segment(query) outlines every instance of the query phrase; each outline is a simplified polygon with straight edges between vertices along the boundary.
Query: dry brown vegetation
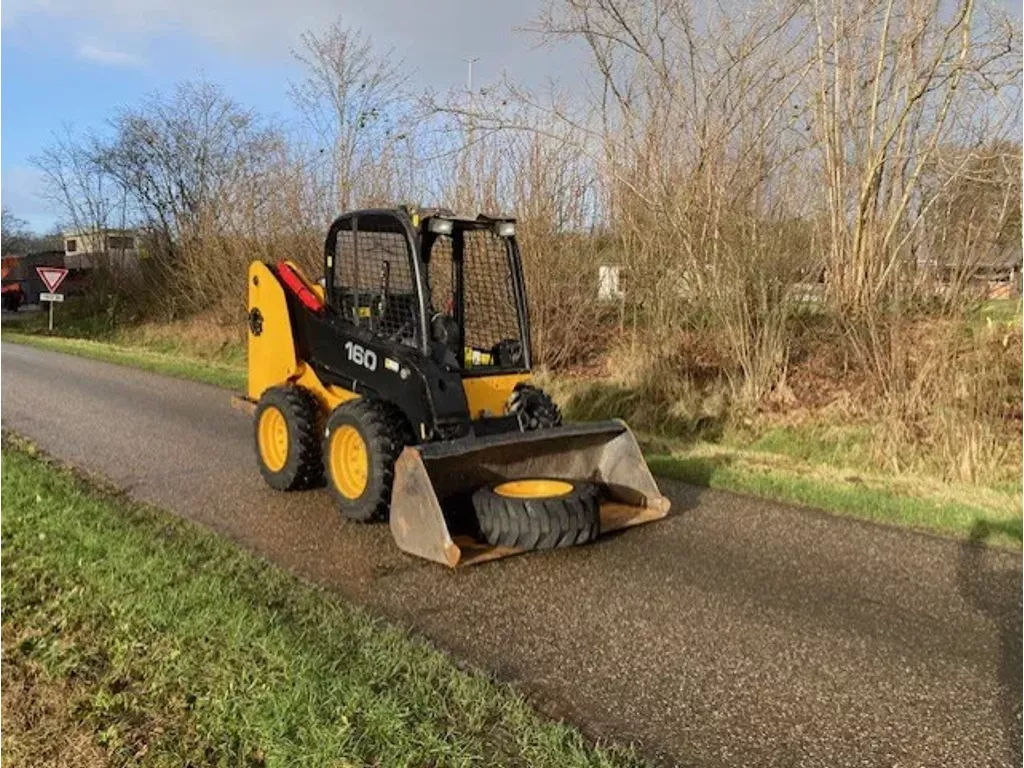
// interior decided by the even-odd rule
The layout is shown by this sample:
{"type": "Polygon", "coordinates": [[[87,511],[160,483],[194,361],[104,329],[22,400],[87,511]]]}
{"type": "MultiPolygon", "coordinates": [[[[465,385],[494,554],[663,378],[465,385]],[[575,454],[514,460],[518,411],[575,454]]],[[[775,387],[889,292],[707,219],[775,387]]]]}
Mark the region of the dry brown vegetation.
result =
{"type": "Polygon", "coordinates": [[[717,434],[724,424],[793,412],[874,425],[873,450],[879,465],[899,471],[915,469],[970,483],[1019,476],[1021,352],[1019,322],[977,323],[986,269],[1019,255],[1021,232],[1021,33],[1014,19],[974,0],[809,0],[711,6],[687,0],[552,0],[530,29],[546,45],[572,44],[586,52],[580,79],[539,95],[508,81],[423,99],[413,98],[401,64],[343,25],[304,37],[297,57],[308,75],[291,90],[303,126],[281,127],[233,102],[209,83],[192,83],[112,117],[112,138],[61,137],[38,160],[69,223],[81,228],[138,224],[146,227],[146,256],[140,273],[113,281],[102,304],[117,319],[179,320],[200,313],[237,325],[243,308],[242,275],[249,259],[295,258],[317,272],[325,224],[341,208],[403,202],[516,213],[530,287],[535,354],[550,371],[593,387],[580,397],[609,398],[628,415],[684,433],[717,434]],[[619,266],[624,298],[598,301],[598,267],[619,266]]]}
{"type": "Polygon", "coordinates": [[[81,683],[49,679],[36,664],[25,661],[19,651],[8,652],[8,646],[31,642],[33,638],[11,638],[12,628],[5,626],[2,678],[4,693],[2,698],[3,742],[4,757],[9,766],[33,766],[37,768],[88,768],[108,765],[106,754],[97,746],[93,733],[76,718],[76,700],[80,695],[81,683]]]}

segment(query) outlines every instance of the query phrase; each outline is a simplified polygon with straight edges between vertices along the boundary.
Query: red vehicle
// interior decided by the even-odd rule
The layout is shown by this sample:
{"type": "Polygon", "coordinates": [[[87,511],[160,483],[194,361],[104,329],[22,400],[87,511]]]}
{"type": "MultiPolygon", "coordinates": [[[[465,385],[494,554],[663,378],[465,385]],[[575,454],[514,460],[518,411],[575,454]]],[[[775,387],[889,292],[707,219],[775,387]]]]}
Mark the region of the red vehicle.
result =
{"type": "Polygon", "coordinates": [[[0,305],[4,311],[16,312],[24,301],[24,290],[18,277],[21,258],[17,257],[5,257],[0,260],[0,305]]]}

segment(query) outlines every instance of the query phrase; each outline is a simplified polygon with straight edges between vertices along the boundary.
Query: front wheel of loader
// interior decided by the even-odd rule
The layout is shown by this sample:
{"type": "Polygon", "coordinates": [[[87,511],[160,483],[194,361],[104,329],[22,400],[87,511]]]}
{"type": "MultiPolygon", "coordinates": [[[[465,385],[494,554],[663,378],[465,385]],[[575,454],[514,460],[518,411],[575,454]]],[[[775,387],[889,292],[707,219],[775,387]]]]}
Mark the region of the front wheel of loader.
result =
{"type": "Polygon", "coordinates": [[[562,415],[560,409],[550,396],[542,389],[526,383],[519,383],[515,387],[507,405],[507,411],[517,417],[523,430],[533,430],[553,427],[562,425],[562,415]]]}
{"type": "Polygon", "coordinates": [[[254,416],[256,454],[261,473],[268,484],[278,490],[293,490],[309,488],[318,483],[322,476],[322,464],[317,424],[319,411],[311,394],[296,386],[269,388],[258,401],[254,416]]]}
{"type": "Polygon", "coordinates": [[[594,541],[600,534],[599,488],[593,483],[551,479],[527,479],[502,482],[478,489],[473,495],[472,500],[481,534],[490,545],[531,550],[561,548],[594,541]]]}
{"type": "Polygon", "coordinates": [[[410,439],[404,418],[399,411],[390,405],[361,398],[338,406],[329,418],[322,450],[327,484],[344,518],[360,522],[371,522],[386,519],[389,511],[396,459],[410,439]]]}

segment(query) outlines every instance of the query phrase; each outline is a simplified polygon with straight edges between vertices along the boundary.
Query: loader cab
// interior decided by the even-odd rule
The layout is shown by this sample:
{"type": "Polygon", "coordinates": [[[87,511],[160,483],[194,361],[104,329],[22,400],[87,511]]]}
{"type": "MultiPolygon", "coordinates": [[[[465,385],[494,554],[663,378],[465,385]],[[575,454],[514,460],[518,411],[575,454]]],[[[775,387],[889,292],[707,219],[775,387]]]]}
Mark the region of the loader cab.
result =
{"type": "Polygon", "coordinates": [[[417,349],[448,370],[457,371],[464,378],[529,372],[531,362],[528,312],[514,219],[457,216],[448,211],[410,211],[402,208],[355,211],[337,218],[329,231],[325,251],[325,290],[327,301],[342,317],[388,341],[417,349]]]}
{"type": "Polygon", "coordinates": [[[416,236],[407,218],[392,210],[366,210],[345,214],[334,221],[329,231],[325,249],[325,292],[327,301],[341,317],[387,341],[426,350],[423,283],[422,272],[416,256],[416,236]]]}
{"type": "Polygon", "coordinates": [[[445,212],[428,214],[419,221],[421,258],[425,266],[431,341],[436,345],[443,343],[449,363],[459,368],[464,378],[530,370],[529,325],[519,250],[515,237],[515,220],[479,216],[474,218],[455,216],[445,212]]]}

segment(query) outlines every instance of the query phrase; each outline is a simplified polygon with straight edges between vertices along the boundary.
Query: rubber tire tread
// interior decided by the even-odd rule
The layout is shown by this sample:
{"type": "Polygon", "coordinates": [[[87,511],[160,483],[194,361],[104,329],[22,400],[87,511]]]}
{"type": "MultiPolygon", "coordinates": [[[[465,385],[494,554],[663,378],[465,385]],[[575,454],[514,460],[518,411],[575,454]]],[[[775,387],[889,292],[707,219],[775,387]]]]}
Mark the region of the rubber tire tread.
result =
{"type": "Polygon", "coordinates": [[[585,482],[573,482],[574,490],[564,496],[541,499],[523,499],[501,496],[494,491],[496,484],[478,489],[471,497],[480,533],[489,545],[530,550],[542,550],[564,548],[593,541],[600,536],[600,490],[596,484],[585,482]]]}
{"type": "Polygon", "coordinates": [[[386,520],[389,514],[395,462],[405,446],[411,443],[412,437],[406,418],[396,406],[386,402],[361,398],[338,405],[328,420],[322,446],[327,486],[343,517],[356,522],[377,522],[386,520]],[[355,500],[349,499],[338,490],[332,478],[327,461],[331,432],[343,424],[354,426],[359,432],[367,447],[369,463],[367,485],[362,496],[355,500]]]}
{"type": "Polygon", "coordinates": [[[273,488],[285,491],[309,489],[320,484],[323,478],[323,466],[320,437],[320,410],[318,402],[310,392],[295,385],[267,389],[259,400],[254,415],[254,441],[259,469],[266,482],[273,488]],[[260,415],[269,406],[274,406],[283,414],[288,430],[288,456],[283,469],[275,472],[265,465],[260,453],[258,435],[260,415]]]}
{"type": "Polygon", "coordinates": [[[558,406],[546,392],[539,388],[526,383],[521,383],[516,385],[509,399],[508,410],[510,414],[524,413],[522,422],[525,430],[533,430],[559,426],[563,423],[562,415],[558,406]]]}

